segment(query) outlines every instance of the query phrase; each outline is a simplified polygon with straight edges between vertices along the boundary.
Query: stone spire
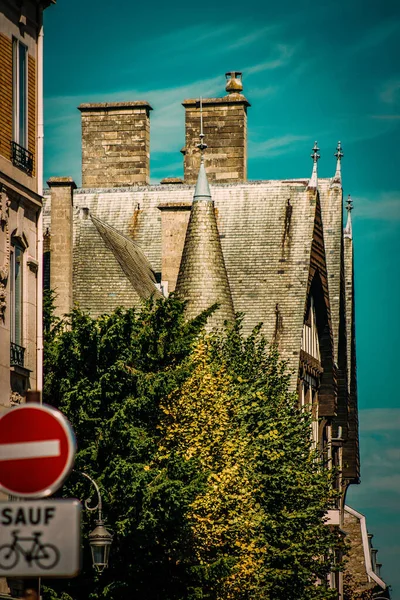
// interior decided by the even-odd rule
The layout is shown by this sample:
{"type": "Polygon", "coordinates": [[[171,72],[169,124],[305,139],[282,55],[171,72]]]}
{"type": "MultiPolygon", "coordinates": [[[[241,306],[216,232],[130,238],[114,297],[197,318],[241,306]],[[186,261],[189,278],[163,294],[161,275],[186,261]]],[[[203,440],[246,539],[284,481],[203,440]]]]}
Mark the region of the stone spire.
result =
{"type": "Polygon", "coordinates": [[[335,174],[331,182],[331,185],[336,185],[334,184],[341,186],[342,181],[341,176],[341,161],[344,155],[340,141],[338,141],[338,143],[336,151],[334,155],[337,159],[336,170],[335,174]]]}
{"type": "Polygon", "coordinates": [[[353,209],[353,202],[349,193],[348,198],[346,203],[346,207],[347,213],[348,213],[346,226],[344,230],[344,237],[352,239],[352,227],[351,212],[353,209]]]}
{"type": "Polygon", "coordinates": [[[318,176],[317,163],[320,157],[319,150],[320,150],[316,141],[314,145],[313,150],[311,154],[311,158],[313,159],[313,167],[312,174],[311,178],[307,187],[310,188],[317,188],[318,184],[318,176]]]}
{"type": "Polygon", "coordinates": [[[215,214],[214,203],[212,199],[204,164],[204,151],[207,146],[204,142],[201,113],[201,128],[199,148],[202,154],[198,177],[195,190],[176,287],[176,294],[187,301],[186,312],[187,319],[195,317],[204,310],[216,303],[220,305],[208,322],[208,329],[223,325],[224,321],[232,321],[234,317],[234,308],[221,246],[215,214]]]}

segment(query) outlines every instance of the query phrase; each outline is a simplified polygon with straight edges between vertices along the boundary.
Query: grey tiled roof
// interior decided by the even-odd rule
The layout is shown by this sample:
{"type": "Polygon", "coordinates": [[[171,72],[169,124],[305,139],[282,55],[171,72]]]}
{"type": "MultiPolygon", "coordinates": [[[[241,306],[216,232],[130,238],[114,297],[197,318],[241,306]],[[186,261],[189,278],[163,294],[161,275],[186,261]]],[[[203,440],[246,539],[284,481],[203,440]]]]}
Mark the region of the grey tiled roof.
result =
{"type": "Polygon", "coordinates": [[[335,362],[338,362],[339,317],[341,284],[340,280],[341,276],[341,267],[343,259],[343,220],[342,211],[343,196],[341,187],[337,186],[331,186],[331,180],[319,180],[319,188],[321,199],[321,208],[324,231],[324,237],[328,275],[331,314],[334,339],[334,352],[335,362]]]}
{"type": "Polygon", "coordinates": [[[139,297],[144,299],[153,296],[158,297],[162,295],[157,288],[154,273],[149,262],[138,244],[126,236],[118,232],[115,228],[91,215],[91,219],[104,241],[106,246],[111,250],[139,297]]]}
{"type": "MultiPolygon", "coordinates": [[[[235,310],[244,313],[244,329],[247,334],[258,322],[263,322],[263,332],[270,341],[274,341],[278,305],[281,330],[279,342],[281,351],[293,370],[297,368],[306,297],[315,212],[315,200],[312,193],[306,190],[308,179],[211,185],[211,191],[215,204],[219,233],[235,310]],[[292,206],[290,222],[287,224],[287,200],[292,206]]],[[[161,272],[161,212],[157,207],[172,202],[187,203],[192,201],[194,187],[186,185],[160,185],[154,186],[99,190],[81,189],[74,192],[74,300],[95,315],[109,311],[119,305],[136,305],[140,300],[111,251],[106,246],[91,219],[85,218],[85,210],[138,244],[155,272],[161,272]]],[[[326,247],[330,298],[334,315],[338,314],[337,292],[340,279],[337,275],[338,254],[341,245],[338,224],[342,225],[338,194],[330,191],[330,180],[319,180],[319,186],[326,247]]],[[[338,317],[333,317],[336,347],[338,317]]],[[[48,205],[45,210],[45,228],[49,221],[48,205]]]]}
{"type": "Polygon", "coordinates": [[[200,168],[189,219],[176,288],[177,295],[187,300],[186,313],[189,318],[193,318],[214,304],[219,304],[218,308],[210,318],[207,324],[209,328],[216,326],[223,325],[224,321],[233,321],[234,317],[233,303],[224,260],[216,217],[214,203],[211,196],[203,161],[200,168]]]}

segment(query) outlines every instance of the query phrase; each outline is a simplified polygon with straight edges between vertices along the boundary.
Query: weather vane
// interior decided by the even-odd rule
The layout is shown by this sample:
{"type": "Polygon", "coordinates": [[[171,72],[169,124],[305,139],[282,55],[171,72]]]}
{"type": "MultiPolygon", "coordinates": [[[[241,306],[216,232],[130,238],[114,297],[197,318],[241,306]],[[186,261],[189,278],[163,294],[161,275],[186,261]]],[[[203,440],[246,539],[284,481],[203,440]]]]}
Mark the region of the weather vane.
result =
{"type": "Polygon", "coordinates": [[[349,214],[353,209],[353,199],[352,201],[351,196],[349,193],[346,203],[346,209],[348,212],[349,214]]]}
{"type": "Polygon", "coordinates": [[[344,154],[342,150],[341,143],[339,140],[338,143],[336,151],[334,155],[337,159],[339,162],[343,158],[344,154]]]}
{"type": "Polygon", "coordinates": [[[198,149],[199,148],[201,152],[201,160],[203,163],[204,159],[204,152],[207,147],[208,147],[204,140],[205,135],[203,131],[203,114],[202,97],[200,97],[200,136],[199,134],[200,139],[200,143],[196,145],[198,149]]]}
{"type": "Polygon", "coordinates": [[[319,153],[320,147],[319,149],[318,144],[316,140],[315,142],[311,156],[315,164],[316,164],[320,157],[319,153]]]}

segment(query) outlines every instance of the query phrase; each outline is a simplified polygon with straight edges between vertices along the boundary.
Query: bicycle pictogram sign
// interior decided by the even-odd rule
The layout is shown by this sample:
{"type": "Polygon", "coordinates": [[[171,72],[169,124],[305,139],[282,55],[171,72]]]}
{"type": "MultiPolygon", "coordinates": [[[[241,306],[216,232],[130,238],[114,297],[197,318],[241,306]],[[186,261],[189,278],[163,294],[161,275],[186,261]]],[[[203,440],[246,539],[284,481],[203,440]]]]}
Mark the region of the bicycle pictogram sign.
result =
{"type": "Polygon", "coordinates": [[[51,569],[56,566],[60,558],[60,552],[54,545],[48,543],[44,544],[39,540],[43,532],[33,532],[31,537],[18,536],[19,529],[12,532],[13,540],[11,544],[5,544],[0,547],[0,568],[6,570],[11,570],[16,566],[22,557],[30,567],[34,564],[43,569],[51,569]],[[27,549],[27,542],[31,542],[31,544],[27,549]]]}
{"type": "Polygon", "coordinates": [[[80,555],[81,545],[80,541],[81,527],[81,503],[77,500],[52,499],[39,501],[15,500],[7,502],[0,502],[0,577],[75,577],[79,572],[81,564],[80,555]]]}

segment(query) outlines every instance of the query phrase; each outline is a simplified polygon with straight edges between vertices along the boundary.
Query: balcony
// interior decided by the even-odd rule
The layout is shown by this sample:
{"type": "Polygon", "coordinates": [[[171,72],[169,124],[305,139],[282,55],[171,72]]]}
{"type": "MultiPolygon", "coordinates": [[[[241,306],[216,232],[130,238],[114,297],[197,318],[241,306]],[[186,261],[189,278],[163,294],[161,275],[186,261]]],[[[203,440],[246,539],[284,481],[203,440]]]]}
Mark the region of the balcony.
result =
{"type": "Polygon", "coordinates": [[[33,171],[33,154],[15,142],[11,142],[11,159],[13,164],[22,170],[26,173],[31,176],[33,171]]]}
{"type": "Polygon", "coordinates": [[[10,350],[10,366],[13,367],[13,366],[24,367],[24,360],[25,348],[16,344],[12,342],[11,341],[10,350]]]}

